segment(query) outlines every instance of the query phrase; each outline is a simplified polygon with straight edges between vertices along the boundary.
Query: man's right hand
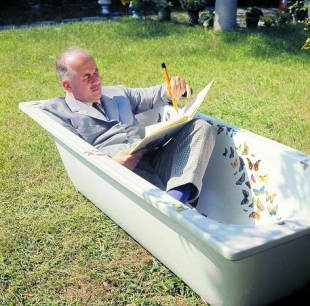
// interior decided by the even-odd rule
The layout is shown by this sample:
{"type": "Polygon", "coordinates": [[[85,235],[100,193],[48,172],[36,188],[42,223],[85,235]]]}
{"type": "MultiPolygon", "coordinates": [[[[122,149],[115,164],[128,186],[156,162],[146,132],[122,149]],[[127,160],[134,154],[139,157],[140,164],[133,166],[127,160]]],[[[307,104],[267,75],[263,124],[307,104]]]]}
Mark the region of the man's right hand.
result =
{"type": "Polygon", "coordinates": [[[142,149],[130,154],[130,149],[126,149],[126,150],[121,151],[115,155],[112,159],[116,161],[130,170],[134,170],[140,160],[144,154],[147,150],[148,149],[142,149]]]}

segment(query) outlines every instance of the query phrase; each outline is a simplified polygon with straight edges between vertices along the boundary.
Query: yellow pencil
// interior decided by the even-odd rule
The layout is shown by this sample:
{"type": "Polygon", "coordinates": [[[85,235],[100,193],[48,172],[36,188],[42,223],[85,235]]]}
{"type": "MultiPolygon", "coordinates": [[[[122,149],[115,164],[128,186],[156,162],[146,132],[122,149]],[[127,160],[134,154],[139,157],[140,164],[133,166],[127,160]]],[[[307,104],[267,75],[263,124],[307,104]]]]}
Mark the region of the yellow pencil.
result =
{"type": "Polygon", "coordinates": [[[162,63],[162,67],[166,82],[169,94],[170,94],[172,101],[172,103],[177,113],[178,113],[178,105],[176,100],[172,96],[170,81],[170,80],[166,67],[165,63],[162,63]]]}

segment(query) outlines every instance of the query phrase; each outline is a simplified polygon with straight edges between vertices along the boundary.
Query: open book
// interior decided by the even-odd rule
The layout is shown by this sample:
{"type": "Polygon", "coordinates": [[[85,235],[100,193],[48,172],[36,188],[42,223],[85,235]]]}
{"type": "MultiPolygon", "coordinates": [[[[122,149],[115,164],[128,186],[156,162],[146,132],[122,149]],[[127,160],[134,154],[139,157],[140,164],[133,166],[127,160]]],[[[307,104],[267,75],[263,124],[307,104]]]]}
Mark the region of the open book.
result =
{"type": "Polygon", "coordinates": [[[155,124],[150,125],[145,127],[145,137],[140,141],[133,143],[131,149],[131,153],[143,148],[148,148],[158,147],[164,144],[186,124],[191,121],[194,117],[201,104],[205,98],[214,80],[213,80],[202,90],[183,108],[179,108],[178,113],[173,109],[169,117],[169,121],[160,122],[155,124]]]}

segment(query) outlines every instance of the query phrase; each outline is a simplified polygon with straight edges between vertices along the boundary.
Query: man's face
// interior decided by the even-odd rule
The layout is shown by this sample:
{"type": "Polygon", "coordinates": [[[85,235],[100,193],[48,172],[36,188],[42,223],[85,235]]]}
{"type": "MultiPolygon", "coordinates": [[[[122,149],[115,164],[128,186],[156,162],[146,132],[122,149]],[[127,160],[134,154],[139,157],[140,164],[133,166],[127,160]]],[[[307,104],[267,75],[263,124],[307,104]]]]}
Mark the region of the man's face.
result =
{"type": "Polygon", "coordinates": [[[89,56],[76,56],[69,59],[69,66],[76,72],[72,80],[64,80],[62,83],[67,92],[76,99],[85,102],[95,102],[99,100],[101,96],[101,78],[98,69],[94,60],[89,56]]]}

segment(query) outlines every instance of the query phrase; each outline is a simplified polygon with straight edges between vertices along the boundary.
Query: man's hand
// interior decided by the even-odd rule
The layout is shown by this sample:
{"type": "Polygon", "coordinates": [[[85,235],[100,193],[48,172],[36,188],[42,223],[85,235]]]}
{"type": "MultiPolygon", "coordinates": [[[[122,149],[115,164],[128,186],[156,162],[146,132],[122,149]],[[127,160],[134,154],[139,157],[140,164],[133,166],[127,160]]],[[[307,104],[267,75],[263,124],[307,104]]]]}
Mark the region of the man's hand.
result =
{"type": "Polygon", "coordinates": [[[126,150],[121,151],[115,155],[112,159],[116,161],[130,170],[134,170],[140,160],[144,154],[147,150],[148,149],[142,149],[130,154],[130,149],[126,149],[126,150]]]}
{"type": "Polygon", "coordinates": [[[177,76],[173,77],[170,80],[171,91],[172,97],[170,95],[167,86],[166,86],[164,90],[165,94],[171,98],[175,98],[178,101],[184,93],[185,91],[187,94],[186,98],[187,97],[189,99],[191,95],[191,89],[187,82],[183,79],[177,76]]]}

